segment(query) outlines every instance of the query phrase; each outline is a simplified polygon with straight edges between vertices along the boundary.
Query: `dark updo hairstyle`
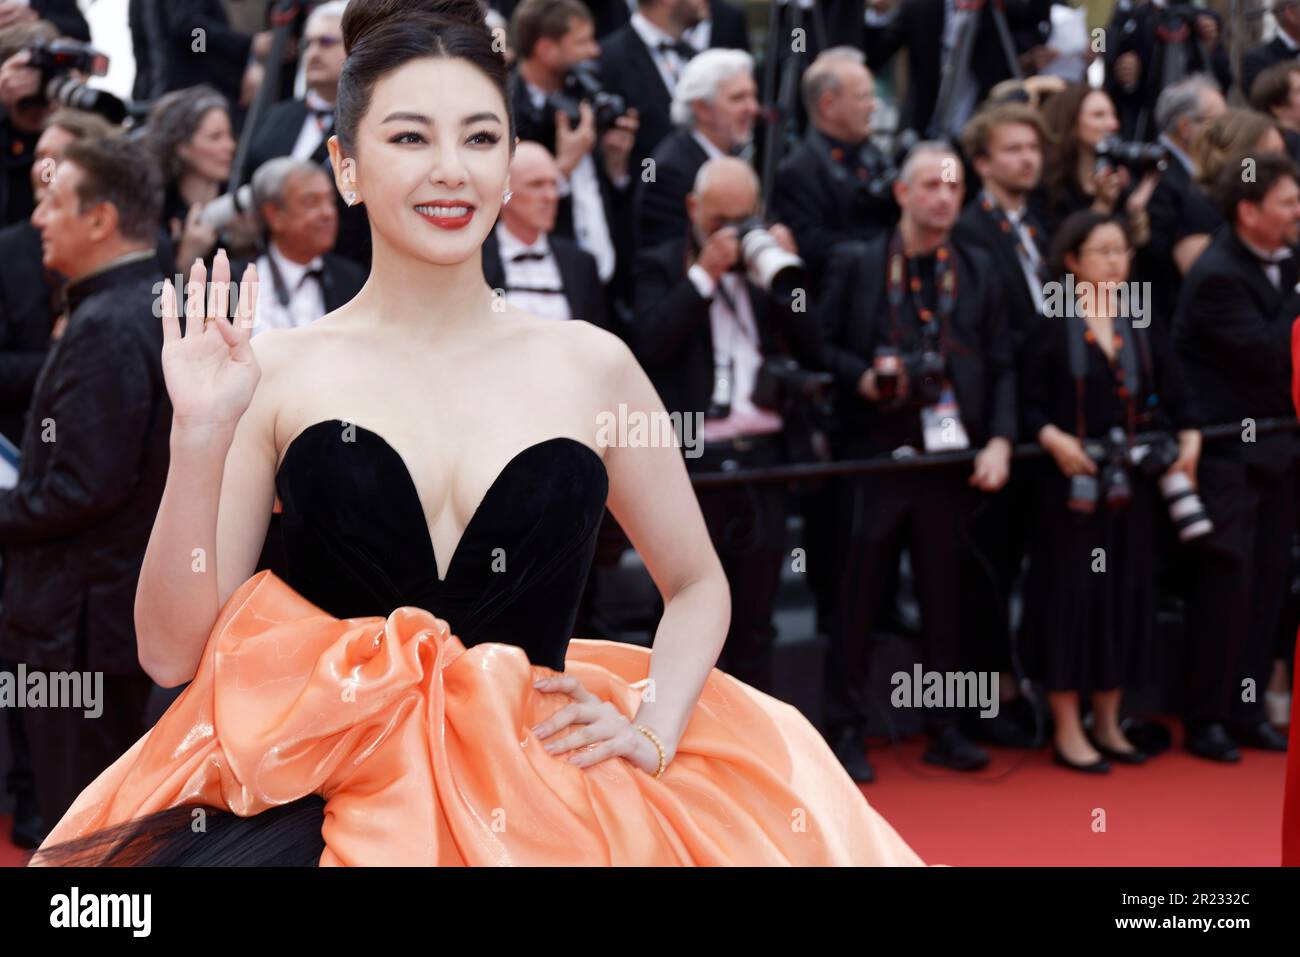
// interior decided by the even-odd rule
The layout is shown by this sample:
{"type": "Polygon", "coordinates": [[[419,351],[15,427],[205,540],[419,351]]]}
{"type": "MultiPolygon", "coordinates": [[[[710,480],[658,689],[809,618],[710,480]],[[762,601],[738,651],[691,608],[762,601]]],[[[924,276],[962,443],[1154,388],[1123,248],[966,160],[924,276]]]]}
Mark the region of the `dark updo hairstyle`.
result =
{"type": "Polygon", "coordinates": [[[509,72],[503,54],[494,49],[494,37],[485,20],[485,6],[477,0],[350,0],[340,23],[346,56],[339,82],[336,100],[336,130],[343,152],[354,155],[358,125],[369,106],[372,90],[379,79],[411,61],[427,57],[464,59],[482,71],[501,92],[507,115],[509,148],[514,151],[515,121],[509,87],[509,72]]]}
{"type": "Polygon", "coordinates": [[[1104,225],[1114,225],[1120,228],[1130,249],[1134,246],[1128,225],[1122,218],[1090,209],[1084,209],[1071,214],[1064,219],[1054,235],[1049,256],[1049,266],[1051,277],[1060,280],[1069,271],[1064,262],[1067,253],[1078,257],[1082,246],[1097,228],[1104,225]]]}

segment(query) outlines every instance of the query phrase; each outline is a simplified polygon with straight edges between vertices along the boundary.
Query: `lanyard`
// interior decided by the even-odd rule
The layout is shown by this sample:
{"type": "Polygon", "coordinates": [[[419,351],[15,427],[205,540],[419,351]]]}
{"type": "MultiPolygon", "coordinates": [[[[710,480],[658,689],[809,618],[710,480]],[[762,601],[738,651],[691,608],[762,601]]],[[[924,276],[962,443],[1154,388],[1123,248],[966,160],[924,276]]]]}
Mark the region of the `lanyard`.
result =
{"type": "Polygon", "coordinates": [[[1037,231],[1034,226],[1026,224],[1025,229],[1028,233],[1031,243],[1026,245],[1022,231],[1012,224],[1005,211],[993,201],[986,191],[981,191],[980,200],[981,208],[994,219],[1003,233],[1014,236],[1016,249],[1021,258],[1031,263],[1034,273],[1041,282],[1046,281],[1046,274],[1041,255],[1036,247],[1037,231]]]}
{"type": "Polygon", "coordinates": [[[890,239],[887,281],[887,293],[891,317],[891,340],[897,347],[901,338],[898,310],[903,301],[905,285],[909,291],[916,314],[922,325],[922,336],[936,338],[941,345],[948,342],[948,323],[956,302],[957,286],[956,270],[952,260],[952,251],[946,242],[939,245],[935,252],[936,260],[934,281],[937,292],[937,312],[928,308],[921,299],[922,280],[920,274],[911,275],[910,260],[904,255],[901,231],[896,229],[890,239]],[[939,332],[935,333],[933,323],[937,314],[939,321],[939,332]]]}

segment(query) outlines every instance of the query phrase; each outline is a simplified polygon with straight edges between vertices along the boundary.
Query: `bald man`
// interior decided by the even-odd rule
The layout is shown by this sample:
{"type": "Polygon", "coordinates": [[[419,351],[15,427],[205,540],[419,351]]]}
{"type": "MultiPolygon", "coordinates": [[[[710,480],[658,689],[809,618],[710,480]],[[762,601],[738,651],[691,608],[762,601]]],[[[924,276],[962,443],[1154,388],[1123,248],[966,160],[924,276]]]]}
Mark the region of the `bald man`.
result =
{"type": "MultiPolygon", "coordinates": [[[[683,415],[687,466],[693,473],[767,466],[790,460],[790,445],[808,437],[801,424],[811,411],[780,395],[769,404],[758,386],[769,381],[762,371],[769,360],[789,355],[805,363],[818,357],[818,341],[811,315],[763,291],[745,276],[736,224],[755,214],[759,190],[753,169],[738,159],[723,156],[703,163],[686,198],[690,230],[643,250],[633,265],[633,347],[669,411],[683,415]]],[[[732,589],[732,619],[719,666],[749,684],[771,692],[772,609],[783,558],[787,497],[784,485],[769,484],[698,490],[699,502],[732,589]]],[[[788,229],[777,224],[768,229],[778,245],[793,254],[796,245],[788,229]]]]}
{"type": "Polygon", "coordinates": [[[559,168],[547,148],[531,141],[519,142],[510,169],[511,196],[483,247],[483,264],[486,281],[513,304],[544,319],[580,319],[608,329],[606,295],[600,281],[595,258],[571,240],[553,235],[559,203],[559,168]]]}

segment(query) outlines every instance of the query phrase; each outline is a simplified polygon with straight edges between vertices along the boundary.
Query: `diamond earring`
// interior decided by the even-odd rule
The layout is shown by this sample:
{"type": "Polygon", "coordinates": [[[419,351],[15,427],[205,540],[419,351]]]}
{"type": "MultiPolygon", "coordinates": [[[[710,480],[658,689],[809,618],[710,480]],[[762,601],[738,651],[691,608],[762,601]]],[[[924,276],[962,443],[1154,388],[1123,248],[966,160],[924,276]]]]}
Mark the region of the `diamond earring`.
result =
{"type": "Polygon", "coordinates": [[[345,192],[345,199],[346,205],[350,207],[355,205],[357,200],[356,192],[352,191],[345,192]]]}
{"type": "Polygon", "coordinates": [[[504,193],[503,198],[503,204],[508,204],[513,194],[513,191],[507,188],[504,193]]]}

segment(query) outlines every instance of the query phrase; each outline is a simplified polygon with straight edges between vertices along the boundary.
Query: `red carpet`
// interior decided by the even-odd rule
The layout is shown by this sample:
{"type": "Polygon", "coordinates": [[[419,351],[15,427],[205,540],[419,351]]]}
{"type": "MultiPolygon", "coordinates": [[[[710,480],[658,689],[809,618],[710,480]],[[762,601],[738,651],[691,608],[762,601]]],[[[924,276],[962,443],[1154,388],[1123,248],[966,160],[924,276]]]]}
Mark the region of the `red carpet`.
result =
{"type": "MultiPolygon", "coordinates": [[[[1049,751],[1028,752],[993,749],[991,768],[974,775],[951,773],[920,762],[925,739],[917,737],[894,749],[880,743],[869,754],[878,776],[875,783],[862,787],[867,797],[927,862],[963,866],[1277,866],[1280,861],[1280,822],[1285,755],[1245,749],[1240,765],[1223,765],[1195,758],[1175,748],[1139,767],[1118,766],[1108,775],[1094,777],[1053,766],[1049,751]]],[[[29,854],[8,844],[9,818],[0,816],[0,866],[24,865],[29,854]]]]}

